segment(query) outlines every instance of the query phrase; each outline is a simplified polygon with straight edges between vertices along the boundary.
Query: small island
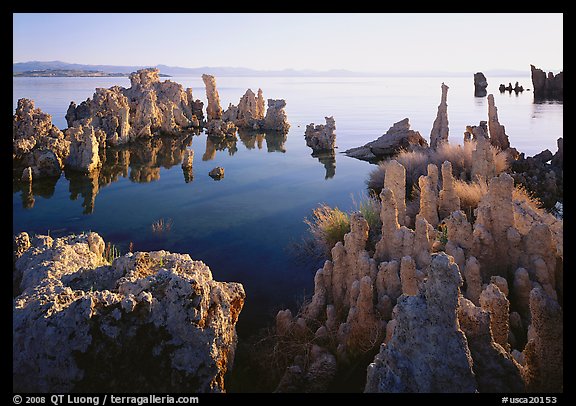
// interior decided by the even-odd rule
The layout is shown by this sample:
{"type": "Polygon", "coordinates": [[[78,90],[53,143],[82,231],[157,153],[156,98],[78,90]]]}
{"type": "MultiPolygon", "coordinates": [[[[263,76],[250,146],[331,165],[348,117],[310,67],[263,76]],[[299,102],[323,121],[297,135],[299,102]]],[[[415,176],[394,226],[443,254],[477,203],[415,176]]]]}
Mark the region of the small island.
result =
{"type": "MultiPolygon", "coordinates": [[[[129,73],[112,73],[94,70],[59,69],[47,69],[43,70],[34,70],[19,72],[13,72],[13,77],[128,77],[129,73]]],[[[160,77],[172,77],[169,75],[163,74],[159,74],[160,77]]]]}

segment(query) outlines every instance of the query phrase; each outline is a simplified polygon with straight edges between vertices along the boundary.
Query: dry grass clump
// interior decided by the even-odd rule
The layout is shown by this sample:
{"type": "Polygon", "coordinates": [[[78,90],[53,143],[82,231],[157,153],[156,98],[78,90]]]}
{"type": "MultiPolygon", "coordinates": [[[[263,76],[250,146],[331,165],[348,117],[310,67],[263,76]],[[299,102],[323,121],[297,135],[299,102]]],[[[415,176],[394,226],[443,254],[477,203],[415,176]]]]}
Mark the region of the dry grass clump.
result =
{"type": "Polygon", "coordinates": [[[151,228],[152,228],[152,232],[156,234],[160,234],[170,232],[173,224],[173,219],[169,218],[165,220],[162,218],[152,223],[151,228]]]}
{"type": "Polygon", "coordinates": [[[322,247],[328,257],[332,248],[338,241],[344,242],[344,235],[350,231],[349,215],[336,207],[332,208],[326,204],[322,203],[318,208],[314,209],[311,219],[305,218],[304,221],[309,227],[309,231],[316,243],[322,247]]]}
{"type": "MultiPolygon", "coordinates": [[[[422,175],[427,175],[427,165],[432,163],[437,165],[440,171],[443,161],[450,161],[452,164],[452,169],[455,178],[459,179],[463,178],[467,179],[471,179],[472,157],[472,153],[476,147],[476,141],[464,142],[464,145],[454,144],[442,144],[437,150],[430,148],[426,150],[410,151],[401,151],[396,155],[379,164],[377,168],[371,172],[366,182],[368,187],[379,194],[384,184],[385,172],[390,160],[394,159],[405,167],[406,171],[406,182],[407,196],[410,196],[413,187],[418,184],[418,178],[422,175]]],[[[509,166],[509,157],[508,153],[500,151],[498,148],[491,146],[491,150],[493,155],[497,174],[507,170],[509,166]]],[[[438,183],[441,185],[441,176],[438,183]]]]}

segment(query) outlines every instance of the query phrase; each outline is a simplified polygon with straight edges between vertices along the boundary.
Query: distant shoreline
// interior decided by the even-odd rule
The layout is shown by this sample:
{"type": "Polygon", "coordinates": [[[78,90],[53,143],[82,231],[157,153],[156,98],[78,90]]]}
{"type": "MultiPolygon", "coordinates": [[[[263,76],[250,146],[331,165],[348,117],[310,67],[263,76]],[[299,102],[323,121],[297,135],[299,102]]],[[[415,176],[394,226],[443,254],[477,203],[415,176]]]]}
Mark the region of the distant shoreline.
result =
{"type": "MultiPolygon", "coordinates": [[[[91,70],[77,70],[55,69],[48,69],[46,70],[35,70],[19,72],[13,72],[13,77],[127,77],[130,75],[127,73],[110,73],[101,71],[91,70]]],[[[171,77],[170,75],[160,74],[159,77],[171,77]]]]}

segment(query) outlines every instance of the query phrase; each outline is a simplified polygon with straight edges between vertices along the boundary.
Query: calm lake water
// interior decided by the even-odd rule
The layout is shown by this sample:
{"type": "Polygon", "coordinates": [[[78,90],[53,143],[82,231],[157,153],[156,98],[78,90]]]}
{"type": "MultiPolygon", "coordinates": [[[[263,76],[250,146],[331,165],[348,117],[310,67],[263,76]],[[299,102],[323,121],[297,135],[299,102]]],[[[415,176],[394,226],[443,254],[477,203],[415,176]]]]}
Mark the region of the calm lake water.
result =
{"type": "MultiPolygon", "coordinates": [[[[333,162],[322,162],[312,156],[303,136],[307,123],[324,123],[324,116],[335,116],[338,152],[361,145],[380,136],[394,123],[408,116],[412,127],[428,139],[440,100],[442,80],[449,86],[448,99],[450,142],[461,143],[466,125],[476,125],[487,118],[487,98],[473,97],[473,77],[383,78],[299,78],[219,77],[217,84],[223,108],[237,103],[246,90],[262,88],[265,98],[284,98],[287,103],[286,110],[291,127],[286,137],[276,134],[241,134],[237,142],[216,146],[202,134],[175,139],[162,138],[146,145],[108,151],[107,163],[96,178],[62,176],[56,182],[34,182],[33,195],[13,185],[13,232],[45,233],[49,231],[52,236],[91,230],[117,245],[124,254],[132,241],[135,251],[164,250],[189,254],[209,265],[216,280],[242,282],[248,296],[237,326],[240,336],[247,335],[255,328],[271,323],[277,311],[287,307],[294,309],[303,296],[312,294],[315,266],[297,261],[290,248],[307,233],[303,220],[321,202],[347,210],[353,209],[352,195],[357,199],[365,190],[365,180],[374,165],[338,154],[333,162]],[[194,148],[193,180],[187,179],[180,166],[184,148],[194,148]],[[172,222],[170,231],[160,234],[152,232],[152,224],[159,219],[172,222]],[[225,167],[225,179],[215,182],[207,173],[216,166],[225,167]]],[[[494,95],[500,121],[505,127],[512,146],[530,156],[546,148],[556,152],[556,140],[563,134],[563,104],[556,102],[534,104],[532,91],[499,94],[498,84],[518,81],[526,88],[532,88],[530,76],[513,78],[488,78],[488,91],[494,95]]],[[[32,98],[37,107],[52,115],[54,125],[66,129],[65,113],[71,100],[79,103],[92,95],[96,87],[130,86],[128,78],[13,78],[13,109],[21,97],[32,98]]],[[[204,86],[200,77],[175,77],[170,79],[193,89],[194,97],[206,101],[204,86]]]]}

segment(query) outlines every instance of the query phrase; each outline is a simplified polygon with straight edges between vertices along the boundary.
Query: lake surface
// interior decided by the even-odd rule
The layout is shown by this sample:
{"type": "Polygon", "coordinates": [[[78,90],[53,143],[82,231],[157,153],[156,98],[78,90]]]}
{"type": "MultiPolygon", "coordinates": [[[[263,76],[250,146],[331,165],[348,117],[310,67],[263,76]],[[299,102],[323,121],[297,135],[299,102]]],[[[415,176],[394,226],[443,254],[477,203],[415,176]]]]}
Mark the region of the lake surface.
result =
{"type": "MultiPolygon", "coordinates": [[[[308,123],[324,124],[324,116],[335,116],[338,151],[362,145],[378,137],[396,122],[408,116],[412,127],[428,140],[440,100],[442,80],[448,85],[448,113],[451,143],[461,143],[466,125],[476,125],[487,118],[487,98],[473,97],[473,77],[374,78],[336,78],[312,77],[300,78],[221,77],[216,80],[223,109],[230,103],[237,104],[247,88],[263,90],[264,98],[284,98],[291,127],[286,137],[273,133],[241,133],[237,142],[216,145],[202,133],[187,137],[154,139],[147,144],[107,150],[107,163],[94,178],[62,175],[58,180],[34,183],[32,192],[13,186],[13,232],[46,233],[57,237],[71,232],[96,231],[107,241],[114,242],[124,254],[132,241],[134,251],[165,250],[184,253],[209,265],[216,280],[242,282],[248,296],[237,326],[240,337],[249,335],[254,329],[272,323],[277,310],[288,307],[294,309],[304,296],[312,294],[315,266],[297,260],[291,248],[305,236],[307,228],[303,221],[322,202],[348,211],[354,207],[351,195],[357,198],[366,191],[364,182],[374,165],[338,154],[333,161],[312,157],[303,137],[308,123]],[[180,165],[184,148],[194,148],[193,180],[184,174],[180,165]],[[207,175],[217,165],[225,168],[225,178],[217,182],[207,175]],[[162,233],[153,232],[151,225],[161,219],[170,223],[170,230],[162,233]]],[[[518,94],[498,91],[498,84],[518,81],[526,88],[532,88],[530,76],[513,78],[488,78],[488,92],[494,94],[500,122],[504,125],[512,146],[530,157],[546,148],[556,152],[556,139],[563,135],[563,104],[558,102],[534,103],[531,90],[518,94]]],[[[21,97],[33,99],[37,107],[52,115],[54,125],[66,129],[65,113],[71,100],[79,103],[92,95],[96,87],[130,86],[129,78],[13,78],[13,109],[21,97]]],[[[206,101],[204,86],[200,77],[175,77],[170,79],[193,89],[194,97],[206,101]]]]}

